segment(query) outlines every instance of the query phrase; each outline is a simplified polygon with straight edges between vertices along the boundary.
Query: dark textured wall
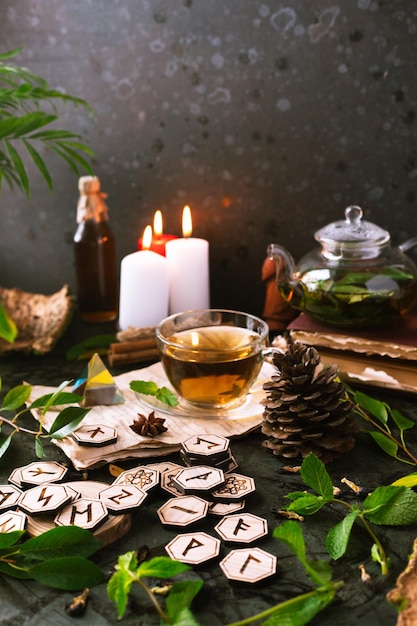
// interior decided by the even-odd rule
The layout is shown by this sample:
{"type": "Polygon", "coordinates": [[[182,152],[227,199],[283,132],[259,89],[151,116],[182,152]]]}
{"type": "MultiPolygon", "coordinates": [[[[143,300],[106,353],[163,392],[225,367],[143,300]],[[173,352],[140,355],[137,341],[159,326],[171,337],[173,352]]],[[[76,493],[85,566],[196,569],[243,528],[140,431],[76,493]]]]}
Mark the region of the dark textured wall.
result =
{"type": "MultiPolygon", "coordinates": [[[[313,232],[328,222],[342,218],[345,205],[362,204],[366,218],[390,230],[395,244],[417,233],[416,202],[417,166],[416,121],[417,9],[413,0],[96,0],[0,0],[0,33],[2,50],[25,46],[19,60],[56,86],[87,99],[96,111],[94,120],[68,106],[62,110],[62,123],[81,134],[96,152],[95,170],[108,197],[119,259],[136,249],[136,240],[159,207],[164,213],[167,232],[179,233],[183,204],[191,204],[195,234],[210,241],[212,304],[260,313],[265,293],[259,275],[267,244],[273,241],[288,247],[298,257],[314,246],[313,232]]],[[[78,194],[76,176],[64,164],[45,154],[56,183],[51,195],[40,177],[33,172],[31,201],[4,188],[0,201],[0,285],[50,293],[66,283],[74,285],[72,238],[78,194]]]]}

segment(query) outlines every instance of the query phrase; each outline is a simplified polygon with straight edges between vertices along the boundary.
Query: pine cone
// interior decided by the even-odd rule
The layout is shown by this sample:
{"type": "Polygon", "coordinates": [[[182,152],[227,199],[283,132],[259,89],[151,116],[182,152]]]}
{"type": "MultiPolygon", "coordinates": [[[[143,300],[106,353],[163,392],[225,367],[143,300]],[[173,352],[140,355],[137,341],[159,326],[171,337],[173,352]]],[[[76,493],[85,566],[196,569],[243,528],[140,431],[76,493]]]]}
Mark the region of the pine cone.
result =
{"type": "Polygon", "coordinates": [[[289,345],[286,353],[274,353],[273,362],[279,371],[263,387],[268,394],[262,403],[265,407],[263,416],[262,431],[269,438],[262,444],[266,447],[272,449],[273,453],[288,459],[297,459],[304,458],[311,452],[321,459],[323,463],[328,463],[336,457],[352,449],[355,443],[354,434],[358,429],[356,422],[352,414],[350,402],[345,399],[345,391],[343,383],[337,380],[338,368],[335,364],[324,366],[318,352],[314,347],[295,342],[289,345]]]}

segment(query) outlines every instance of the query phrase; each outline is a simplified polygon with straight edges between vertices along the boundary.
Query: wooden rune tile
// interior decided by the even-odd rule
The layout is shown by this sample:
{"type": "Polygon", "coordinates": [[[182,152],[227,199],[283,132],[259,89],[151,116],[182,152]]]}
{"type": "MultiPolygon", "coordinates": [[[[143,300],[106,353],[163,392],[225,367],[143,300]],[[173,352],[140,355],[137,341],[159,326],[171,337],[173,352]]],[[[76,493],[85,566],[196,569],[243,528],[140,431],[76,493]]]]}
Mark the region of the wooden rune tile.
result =
{"type": "Polygon", "coordinates": [[[0,511],[5,511],[15,507],[18,503],[21,496],[23,492],[14,485],[10,484],[6,485],[0,485],[0,511]]]}
{"type": "Polygon", "coordinates": [[[24,466],[20,470],[20,478],[22,486],[34,486],[42,484],[62,481],[68,471],[67,467],[55,461],[36,461],[24,466]]]}
{"type": "Polygon", "coordinates": [[[182,448],[189,458],[200,458],[200,463],[202,457],[205,459],[204,463],[208,462],[208,457],[212,458],[227,455],[229,448],[229,439],[213,434],[202,435],[196,435],[189,438],[182,443],[182,448]]]}
{"type": "Polygon", "coordinates": [[[260,539],[268,534],[268,527],[267,520],[250,513],[238,513],[240,514],[227,515],[215,526],[215,530],[225,542],[249,544],[260,539]]]}
{"type": "Polygon", "coordinates": [[[113,444],[117,441],[117,432],[116,428],[104,425],[92,425],[84,424],[77,428],[72,434],[72,438],[80,445],[98,447],[102,447],[113,444]]]}
{"type": "Polygon", "coordinates": [[[19,506],[23,510],[30,515],[41,515],[57,513],[62,508],[72,500],[72,495],[63,484],[46,484],[34,487],[24,492],[21,498],[19,506]]]}
{"type": "Polygon", "coordinates": [[[248,583],[256,583],[275,574],[277,566],[277,557],[257,547],[230,550],[229,554],[218,564],[228,579],[248,583]]]}
{"type": "Polygon", "coordinates": [[[177,487],[175,481],[175,477],[183,468],[182,466],[178,466],[176,469],[174,468],[170,470],[162,472],[161,477],[161,488],[165,491],[175,496],[182,496],[183,492],[177,487]]]}
{"type": "Polygon", "coordinates": [[[199,565],[215,558],[220,554],[220,540],[203,532],[196,532],[192,533],[185,533],[178,535],[165,546],[165,550],[172,559],[191,565],[199,565]]]}
{"type": "Polygon", "coordinates": [[[138,508],[146,498],[148,494],[147,492],[132,484],[126,485],[114,484],[104,489],[99,494],[99,498],[110,512],[114,514],[121,514],[133,509],[138,508]]]}
{"type": "Polygon", "coordinates": [[[8,478],[9,483],[13,484],[14,485],[19,488],[23,487],[22,486],[21,477],[21,470],[22,470],[24,466],[20,466],[22,467],[18,467],[14,468],[8,478]]]}
{"type": "Polygon", "coordinates": [[[238,501],[245,498],[250,494],[255,491],[255,482],[253,478],[236,473],[229,473],[225,475],[225,484],[213,491],[211,495],[213,500],[217,501],[228,502],[238,501]]]}
{"type": "Polygon", "coordinates": [[[163,525],[174,526],[187,526],[196,522],[202,519],[207,515],[209,503],[205,500],[193,495],[176,497],[172,498],[163,504],[157,511],[158,517],[163,525]]]}
{"type": "Polygon", "coordinates": [[[227,503],[225,502],[209,502],[209,507],[208,514],[210,515],[223,516],[235,513],[244,509],[246,504],[244,499],[239,501],[227,503]]]}
{"type": "Polygon", "coordinates": [[[179,471],[173,479],[180,492],[185,495],[193,494],[200,495],[208,493],[224,484],[225,480],[224,473],[222,470],[210,466],[200,465],[185,468],[179,471]]]}
{"type": "Polygon", "coordinates": [[[18,530],[25,530],[27,523],[27,516],[25,513],[18,511],[6,511],[0,515],[0,533],[7,533],[18,530]]]}
{"type": "Polygon", "coordinates": [[[160,479],[160,474],[157,470],[144,465],[123,471],[114,481],[113,484],[126,485],[135,485],[145,491],[149,491],[159,485],[160,479]]]}
{"type": "Polygon", "coordinates": [[[68,505],[60,511],[54,520],[55,524],[59,526],[79,526],[85,529],[92,531],[107,519],[108,515],[108,511],[104,504],[98,499],[81,498],[68,505]]]}
{"type": "Polygon", "coordinates": [[[157,471],[161,474],[167,471],[172,471],[176,469],[182,469],[183,466],[180,465],[176,463],[169,461],[161,461],[159,462],[158,462],[146,464],[146,467],[153,469],[157,471]]]}

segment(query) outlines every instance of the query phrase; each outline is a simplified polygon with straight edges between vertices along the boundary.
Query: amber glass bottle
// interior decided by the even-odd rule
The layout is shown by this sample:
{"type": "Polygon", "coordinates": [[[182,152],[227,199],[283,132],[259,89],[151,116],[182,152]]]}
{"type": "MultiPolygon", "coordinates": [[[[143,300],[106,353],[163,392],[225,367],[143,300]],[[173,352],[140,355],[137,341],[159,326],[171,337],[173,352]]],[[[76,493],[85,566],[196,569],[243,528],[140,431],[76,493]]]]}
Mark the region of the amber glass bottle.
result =
{"type": "Polygon", "coordinates": [[[118,314],[118,276],[116,266],[115,241],[108,220],[108,208],[103,198],[107,196],[100,191],[100,182],[97,177],[86,176],[79,178],[79,186],[80,196],[77,208],[77,219],[78,227],[74,236],[74,249],[78,304],[81,319],[91,322],[106,322],[116,319],[118,314]]]}

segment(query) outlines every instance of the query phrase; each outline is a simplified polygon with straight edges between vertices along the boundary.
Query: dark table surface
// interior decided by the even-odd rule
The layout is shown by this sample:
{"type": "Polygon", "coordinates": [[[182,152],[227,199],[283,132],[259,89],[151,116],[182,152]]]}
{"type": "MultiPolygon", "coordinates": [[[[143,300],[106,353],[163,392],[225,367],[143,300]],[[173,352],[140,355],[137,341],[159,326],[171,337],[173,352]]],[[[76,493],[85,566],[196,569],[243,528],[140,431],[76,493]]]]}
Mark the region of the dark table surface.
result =
{"type": "MultiPolygon", "coordinates": [[[[415,527],[377,527],[377,532],[391,560],[390,574],[383,578],[377,565],[370,558],[371,540],[358,523],[354,528],[347,554],[332,565],[335,580],[343,580],[346,585],[338,592],[335,602],[316,618],[311,624],[323,626],[393,626],[397,620],[396,610],[385,599],[386,593],[394,587],[397,577],[406,565],[417,531],[415,527]],[[372,586],[361,583],[359,567],[363,563],[372,577],[372,586]]],[[[282,601],[312,589],[312,583],[297,560],[281,541],[270,536],[256,545],[278,556],[278,575],[256,586],[231,583],[226,579],[216,562],[195,569],[195,574],[205,582],[193,605],[193,612],[203,626],[220,626],[249,617],[282,601]]],[[[239,472],[255,479],[256,491],[247,501],[246,510],[267,519],[270,532],[285,519],[273,514],[273,509],[285,506],[285,494],[305,488],[299,476],[281,471],[283,463],[262,446],[263,436],[256,432],[231,442],[231,450],[239,465],[239,472]]],[[[115,330],[111,325],[96,327],[74,321],[64,337],[50,354],[42,356],[12,355],[0,358],[0,372],[4,393],[10,388],[25,381],[31,384],[58,385],[64,380],[78,378],[86,363],[65,359],[66,349],[83,338],[115,330]]],[[[0,623],[4,626],[19,624],[61,626],[73,624],[75,619],[66,614],[64,608],[74,595],[42,586],[34,581],[22,581],[2,576],[0,588],[0,623]]],[[[413,469],[389,458],[375,446],[368,436],[359,433],[355,449],[327,466],[334,485],[341,486],[340,480],[345,476],[370,490],[411,472],[413,469]]],[[[132,525],[127,534],[95,555],[95,560],[104,571],[111,571],[119,555],[147,544],[152,556],[165,554],[164,546],[178,533],[159,524],[156,511],[169,496],[159,491],[150,496],[138,511],[132,513],[132,525]]],[[[341,511],[334,507],[327,508],[306,519],[302,524],[309,559],[328,559],[324,543],[328,530],[341,519],[341,511]]],[[[98,626],[119,623],[115,606],[107,597],[106,584],[92,588],[89,603],[85,615],[76,619],[77,623],[98,626]]],[[[0,481],[4,484],[14,467],[24,465],[35,460],[33,440],[23,434],[15,437],[12,445],[0,462],[0,481]]],[[[159,619],[147,599],[136,592],[134,599],[121,623],[150,625],[159,623],[159,619]]],[[[416,398],[373,389],[369,393],[388,402],[417,421],[416,398]]],[[[113,479],[106,467],[88,471],[88,479],[111,483],[113,479]]],[[[217,537],[214,527],[219,518],[209,517],[197,527],[217,537]]],[[[52,444],[46,447],[47,459],[66,460],[62,452],[52,444]]],[[[113,376],[142,366],[110,369],[113,376]]],[[[139,461],[124,461],[119,464],[125,468],[137,465],[139,461]]],[[[221,558],[232,548],[222,544],[221,558]]],[[[166,459],[181,463],[177,453],[166,459]]]]}

